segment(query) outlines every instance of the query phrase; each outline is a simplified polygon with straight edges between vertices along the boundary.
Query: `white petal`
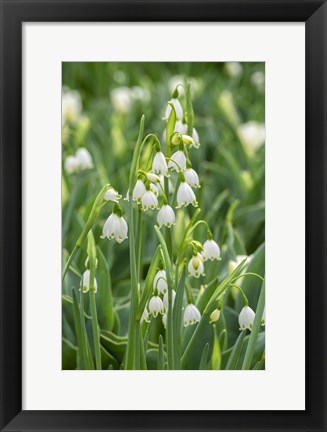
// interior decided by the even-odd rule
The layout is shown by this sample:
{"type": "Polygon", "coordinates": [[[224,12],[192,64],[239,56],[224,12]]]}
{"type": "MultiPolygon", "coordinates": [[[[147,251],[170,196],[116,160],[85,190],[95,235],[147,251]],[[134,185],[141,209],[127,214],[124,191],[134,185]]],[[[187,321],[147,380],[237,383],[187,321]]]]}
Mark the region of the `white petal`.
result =
{"type": "Polygon", "coordinates": [[[171,159],[176,162],[176,163],[169,161],[168,166],[168,168],[171,168],[172,170],[179,171],[180,168],[183,172],[186,168],[186,157],[183,151],[181,150],[177,150],[171,157],[171,159]]]}
{"type": "Polygon", "coordinates": [[[240,329],[242,330],[247,329],[252,330],[255,314],[253,310],[248,306],[244,306],[239,315],[239,321],[240,329]]]}
{"type": "Polygon", "coordinates": [[[218,260],[220,257],[220,249],[218,245],[214,240],[210,239],[211,240],[207,239],[203,245],[203,255],[205,260],[211,259],[209,260],[214,261],[212,260],[216,259],[218,260]]]}

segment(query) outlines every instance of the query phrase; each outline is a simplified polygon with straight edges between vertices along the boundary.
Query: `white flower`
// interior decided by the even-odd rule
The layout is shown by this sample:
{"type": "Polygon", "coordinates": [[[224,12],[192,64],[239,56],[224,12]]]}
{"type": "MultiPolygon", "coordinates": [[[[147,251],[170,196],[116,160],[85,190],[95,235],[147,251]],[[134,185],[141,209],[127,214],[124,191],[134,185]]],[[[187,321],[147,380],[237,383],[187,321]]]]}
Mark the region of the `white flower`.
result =
{"type": "Polygon", "coordinates": [[[192,187],[196,188],[200,187],[198,175],[194,169],[190,168],[186,169],[184,173],[183,173],[185,177],[185,181],[192,187]]]}
{"type": "Polygon", "coordinates": [[[82,103],[81,98],[79,92],[74,90],[70,90],[64,87],[62,95],[62,122],[64,123],[68,121],[74,122],[78,119],[82,111],[82,103]]]}
{"type": "Polygon", "coordinates": [[[175,130],[173,131],[178,132],[182,135],[185,135],[187,132],[187,124],[183,123],[182,122],[178,120],[177,122],[176,120],[175,126],[175,130]]]}
{"type": "MultiPolygon", "coordinates": [[[[85,270],[85,271],[82,276],[82,280],[81,285],[83,293],[85,293],[89,291],[90,287],[90,271],[89,269],[85,270]]],[[[93,281],[94,288],[94,292],[97,292],[97,282],[94,276],[94,283],[93,281]]]]}
{"type": "Polygon", "coordinates": [[[265,141],[265,128],[264,124],[255,121],[251,121],[240,125],[237,129],[237,133],[241,142],[245,148],[251,151],[255,151],[263,145],[265,141]]]}
{"type": "Polygon", "coordinates": [[[188,304],[184,312],[184,326],[192,325],[195,324],[200,321],[201,317],[201,315],[198,309],[195,305],[191,304],[188,304]]]}
{"type": "MultiPolygon", "coordinates": [[[[149,209],[153,210],[158,207],[158,202],[157,198],[155,194],[152,190],[146,190],[142,197],[141,202],[142,206],[142,210],[145,211],[149,209]]],[[[156,190],[155,186],[154,187],[156,190]]]]}
{"type": "Polygon", "coordinates": [[[160,313],[162,316],[165,312],[165,309],[162,301],[159,296],[154,296],[150,299],[148,307],[151,315],[152,313],[153,317],[155,317],[160,313]]]}
{"type": "Polygon", "coordinates": [[[105,238],[106,237],[109,239],[115,238],[118,243],[120,243],[127,238],[128,228],[127,224],[123,217],[121,217],[114,213],[112,213],[106,221],[103,228],[103,233],[101,237],[101,238],[105,238]]]}
{"type": "Polygon", "coordinates": [[[111,99],[113,106],[115,110],[116,111],[120,113],[125,114],[129,111],[132,103],[132,100],[133,96],[130,88],[126,87],[117,87],[111,91],[111,99]]]}
{"type": "Polygon", "coordinates": [[[192,132],[193,144],[189,147],[199,148],[200,146],[199,136],[198,133],[194,127],[192,132]]]}
{"type": "Polygon", "coordinates": [[[255,71],[251,76],[251,80],[252,84],[256,87],[258,91],[260,91],[264,90],[265,84],[265,76],[263,72],[261,71],[255,71]]]}
{"type": "Polygon", "coordinates": [[[167,325],[167,314],[165,313],[162,317],[162,322],[165,329],[167,325]]]}
{"type": "Polygon", "coordinates": [[[166,293],[168,288],[166,274],[165,270],[159,270],[156,274],[154,278],[153,285],[153,289],[155,290],[157,289],[160,295],[161,292],[162,294],[166,293]]]}
{"type": "Polygon", "coordinates": [[[183,77],[179,75],[175,75],[171,77],[168,82],[168,86],[170,93],[173,93],[175,90],[178,85],[178,91],[179,95],[184,95],[184,90],[183,86],[179,85],[183,82],[183,77]]]}
{"type": "Polygon", "coordinates": [[[190,276],[193,276],[197,278],[204,274],[204,269],[203,258],[201,254],[199,253],[195,256],[193,256],[189,262],[188,267],[188,271],[190,276]]]}
{"type": "Polygon", "coordinates": [[[244,306],[239,315],[238,321],[239,319],[240,330],[244,330],[247,329],[252,330],[255,314],[253,310],[248,306],[244,306]]]}
{"type": "Polygon", "coordinates": [[[154,184],[150,183],[150,189],[156,197],[160,194],[159,193],[160,186],[157,187],[157,183],[159,186],[160,180],[159,178],[159,182],[158,182],[154,184]]]}
{"type": "Polygon", "coordinates": [[[73,155],[69,156],[65,159],[64,167],[65,165],[65,169],[69,175],[79,170],[80,166],[79,160],[78,160],[76,156],[71,156],[73,155]]]}
{"type": "Polygon", "coordinates": [[[203,245],[203,256],[205,261],[209,259],[212,261],[215,259],[217,259],[217,261],[220,257],[220,249],[218,245],[214,240],[210,239],[207,239],[203,245]]]}
{"type": "Polygon", "coordinates": [[[156,183],[160,183],[160,178],[156,174],[149,172],[146,173],[147,179],[151,182],[156,183]]]}
{"type": "Polygon", "coordinates": [[[142,197],[146,191],[145,185],[144,184],[142,180],[138,179],[133,190],[133,200],[139,202],[140,202],[142,197]]]}
{"type": "MultiPolygon", "coordinates": [[[[166,310],[168,310],[169,303],[168,298],[168,292],[166,292],[163,297],[163,304],[166,310]]],[[[174,306],[174,302],[175,300],[176,294],[175,290],[172,290],[172,307],[174,306]]]]}
{"type": "MultiPolygon", "coordinates": [[[[183,116],[183,110],[181,105],[178,99],[173,98],[170,102],[173,104],[176,114],[176,116],[178,120],[182,120],[183,116]]],[[[168,120],[172,109],[170,105],[168,103],[165,114],[165,119],[168,120]]]]}
{"type": "Polygon", "coordinates": [[[196,197],[193,191],[189,185],[185,182],[181,182],[181,183],[178,189],[177,196],[177,209],[183,206],[187,207],[186,206],[191,203],[194,207],[197,207],[198,203],[197,205],[196,197]]]}
{"type": "Polygon", "coordinates": [[[221,313],[222,312],[218,309],[215,309],[210,315],[209,324],[214,323],[218,321],[220,317],[221,313]]]}
{"type": "Polygon", "coordinates": [[[76,152],[76,156],[79,162],[81,169],[89,169],[93,167],[92,157],[86,148],[82,147],[83,148],[79,148],[76,152]]]}
{"type": "Polygon", "coordinates": [[[141,322],[141,323],[145,321],[145,322],[149,323],[150,322],[149,313],[147,309],[148,308],[144,308],[144,310],[142,314],[140,322],[141,322]]]}
{"type": "Polygon", "coordinates": [[[154,157],[152,164],[152,171],[157,174],[162,174],[168,176],[168,169],[165,157],[163,153],[161,152],[157,152],[154,157]]]}
{"type": "Polygon", "coordinates": [[[122,196],[116,191],[112,188],[109,188],[106,192],[104,196],[104,200],[108,201],[117,202],[121,199],[122,196]]]}
{"type": "Polygon", "coordinates": [[[158,213],[157,217],[157,221],[160,228],[164,225],[168,227],[169,228],[173,225],[175,224],[175,214],[173,209],[167,204],[161,207],[158,213]]]}
{"type": "Polygon", "coordinates": [[[241,75],[243,70],[241,63],[237,62],[228,62],[225,64],[225,68],[229,76],[233,77],[237,77],[241,75]]]}
{"type": "Polygon", "coordinates": [[[186,168],[186,157],[183,151],[182,150],[178,150],[171,156],[172,162],[171,159],[168,163],[168,168],[171,168],[172,170],[179,171],[180,168],[183,172],[186,168]]]}

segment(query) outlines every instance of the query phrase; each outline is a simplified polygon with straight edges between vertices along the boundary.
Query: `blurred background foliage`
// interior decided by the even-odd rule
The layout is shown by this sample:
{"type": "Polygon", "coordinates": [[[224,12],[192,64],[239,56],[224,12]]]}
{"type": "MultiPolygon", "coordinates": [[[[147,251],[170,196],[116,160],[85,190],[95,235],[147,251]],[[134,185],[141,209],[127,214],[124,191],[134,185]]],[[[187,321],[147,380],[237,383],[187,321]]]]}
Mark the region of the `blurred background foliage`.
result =
{"type": "MultiPolygon", "coordinates": [[[[95,197],[103,185],[109,182],[122,196],[126,195],[132,155],[138,132],[140,117],[145,113],[145,133],[155,133],[163,142],[165,128],[164,113],[176,84],[191,81],[191,88],[196,128],[200,138],[201,148],[190,150],[190,159],[200,178],[201,188],[196,193],[202,217],[209,223],[222,252],[222,261],[209,264],[206,278],[190,280],[197,304],[201,310],[201,292],[205,283],[217,273],[220,280],[228,274],[230,264],[244,254],[251,257],[248,269],[264,276],[265,192],[265,171],[264,124],[265,114],[264,63],[73,63],[65,62],[62,66],[63,106],[63,137],[62,218],[63,258],[72,250],[89,212],[95,197]],[[88,148],[93,160],[94,168],[70,174],[64,168],[64,160],[80,147],[88,148]]],[[[96,294],[104,365],[110,368],[119,368],[125,350],[129,305],[129,261],[128,240],[119,245],[112,240],[100,240],[103,224],[112,210],[109,204],[103,208],[99,222],[94,229],[100,265],[96,275],[100,288],[96,294]]],[[[74,324],[72,287],[79,288],[80,277],[85,268],[86,244],[77,257],[63,284],[63,369],[75,369],[78,365],[78,353],[74,324]]],[[[237,317],[242,305],[242,299],[237,292],[231,291],[218,326],[227,330],[223,348],[227,357],[239,333],[237,317]]],[[[144,278],[158,242],[153,229],[156,215],[146,214],[147,225],[145,236],[143,267],[144,278]]],[[[173,239],[176,250],[194,208],[177,211],[177,224],[173,231],[173,239]]],[[[261,282],[254,278],[243,278],[242,287],[248,296],[251,308],[256,309],[261,282]]],[[[155,368],[155,353],[158,348],[158,336],[163,330],[160,322],[152,327],[149,340],[152,345],[147,355],[148,368],[155,368]]],[[[189,367],[197,369],[204,344],[213,334],[209,323],[203,341],[189,367]]],[[[256,361],[260,361],[264,348],[264,331],[259,335],[256,361]]],[[[194,330],[187,327],[184,340],[189,338],[194,330]]],[[[196,237],[201,241],[205,241],[205,230],[196,237]]],[[[92,340],[91,326],[87,319],[87,329],[92,340]]],[[[180,99],[183,106],[184,98],[180,91],[180,99]]]]}

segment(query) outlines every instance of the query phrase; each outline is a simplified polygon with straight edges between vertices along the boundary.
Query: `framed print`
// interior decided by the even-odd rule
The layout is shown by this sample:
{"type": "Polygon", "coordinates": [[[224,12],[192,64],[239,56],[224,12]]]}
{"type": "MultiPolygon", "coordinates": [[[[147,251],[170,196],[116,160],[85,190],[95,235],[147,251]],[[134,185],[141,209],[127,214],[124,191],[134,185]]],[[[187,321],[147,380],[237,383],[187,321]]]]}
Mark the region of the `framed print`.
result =
{"type": "Polygon", "coordinates": [[[1,192],[1,430],[228,430],[325,430],[326,359],[325,352],[325,233],[326,5],[324,1],[267,1],[157,2],[66,1],[1,1],[2,34],[1,53],[1,192]]]}

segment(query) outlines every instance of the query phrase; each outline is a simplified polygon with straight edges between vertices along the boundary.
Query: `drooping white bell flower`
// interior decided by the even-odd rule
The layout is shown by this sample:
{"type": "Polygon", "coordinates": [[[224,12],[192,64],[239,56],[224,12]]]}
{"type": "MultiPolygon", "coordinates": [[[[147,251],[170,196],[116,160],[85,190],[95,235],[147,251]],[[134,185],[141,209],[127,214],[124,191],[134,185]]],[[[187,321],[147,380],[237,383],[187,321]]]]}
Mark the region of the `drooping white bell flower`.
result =
{"type": "MultiPolygon", "coordinates": [[[[174,98],[169,101],[173,104],[176,114],[176,116],[178,120],[182,120],[183,116],[183,109],[178,99],[174,98]]],[[[170,105],[168,103],[167,106],[165,114],[165,119],[168,120],[172,109],[170,105]]]]}
{"type": "Polygon", "coordinates": [[[239,319],[240,330],[242,330],[249,329],[251,332],[253,325],[253,323],[255,318],[255,314],[253,310],[248,306],[244,306],[239,315],[238,321],[239,319]]]}
{"type": "Polygon", "coordinates": [[[167,314],[165,313],[162,317],[162,322],[165,329],[166,329],[167,325],[167,314]]]}
{"type": "Polygon", "coordinates": [[[156,274],[154,278],[153,285],[154,292],[157,289],[160,295],[161,292],[162,294],[166,293],[168,289],[166,273],[165,270],[161,269],[156,274]]]}
{"type": "Polygon", "coordinates": [[[209,259],[212,261],[216,259],[217,261],[220,257],[220,249],[217,243],[212,239],[209,239],[205,241],[203,245],[203,251],[202,255],[203,255],[205,261],[209,259]]]}
{"type": "Polygon", "coordinates": [[[184,173],[183,173],[185,177],[185,181],[192,187],[194,188],[198,188],[200,187],[198,174],[197,174],[195,170],[191,168],[187,168],[184,173]]]}
{"type": "Polygon", "coordinates": [[[71,174],[78,171],[80,167],[80,164],[78,159],[76,156],[70,155],[71,156],[67,156],[67,157],[65,160],[64,166],[67,173],[70,174],[71,174]]]}
{"type": "Polygon", "coordinates": [[[189,147],[193,147],[197,149],[200,147],[200,142],[198,133],[196,129],[194,127],[192,132],[193,144],[189,147]]]}
{"type": "Polygon", "coordinates": [[[128,87],[121,86],[123,87],[119,87],[115,88],[111,91],[111,101],[114,108],[118,113],[125,114],[130,110],[133,98],[131,89],[128,87]]]}
{"type": "Polygon", "coordinates": [[[150,183],[150,189],[157,198],[159,194],[159,190],[160,186],[156,186],[160,184],[160,180],[159,178],[159,182],[152,184],[154,183],[150,183]]]}
{"type": "Polygon", "coordinates": [[[180,185],[177,192],[177,207],[175,208],[181,208],[179,207],[185,206],[185,208],[188,204],[192,204],[196,208],[198,204],[196,200],[196,197],[193,191],[189,185],[184,181],[180,185]]]}
{"type": "Polygon", "coordinates": [[[186,157],[183,151],[181,150],[177,150],[171,157],[171,159],[168,164],[168,168],[173,169],[171,170],[179,171],[180,168],[183,172],[186,168],[186,157]],[[172,162],[175,161],[176,163],[172,162]]]}
{"type": "MultiPolygon", "coordinates": [[[[83,273],[82,278],[81,286],[83,293],[87,293],[89,291],[90,287],[90,270],[88,269],[83,273]]],[[[93,281],[94,290],[95,294],[97,291],[97,282],[94,276],[94,283],[93,281]]]]}
{"type": "Polygon", "coordinates": [[[204,269],[203,258],[201,254],[199,252],[197,255],[193,255],[193,256],[189,262],[188,267],[188,269],[189,275],[197,278],[204,274],[204,269]]]}
{"type": "Polygon", "coordinates": [[[150,315],[146,307],[145,307],[141,317],[140,323],[141,321],[141,323],[145,321],[145,322],[149,323],[150,321],[150,315]]]}
{"type": "Polygon", "coordinates": [[[103,238],[107,237],[109,240],[115,238],[118,243],[120,243],[127,238],[128,228],[127,224],[123,217],[118,215],[114,213],[112,213],[108,218],[105,223],[103,228],[103,232],[101,238],[103,238]]]}
{"type": "Polygon", "coordinates": [[[93,163],[92,158],[89,152],[86,148],[82,147],[76,151],[76,156],[79,162],[81,170],[82,169],[89,169],[93,167],[93,163]]]}
{"type": "Polygon", "coordinates": [[[109,188],[106,192],[104,196],[104,200],[108,201],[117,202],[118,202],[122,197],[117,191],[112,188],[109,188]]]}
{"type": "Polygon", "coordinates": [[[160,229],[163,225],[164,225],[168,227],[169,228],[173,225],[175,224],[175,214],[173,209],[168,204],[164,204],[160,209],[157,216],[157,221],[160,229]]]}
{"type": "Polygon", "coordinates": [[[160,151],[155,154],[152,164],[152,171],[157,174],[161,174],[166,176],[170,175],[168,173],[168,169],[166,161],[164,154],[160,151]]]}
{"type": "Polygon", "coordinates": [[[138,179],[133,190],[133,194],[132,196],[134,201],[141,202],[141,199],[146,190],[145,186],[142,180],[138,179]]]}
{"type": "Polygon", "coordinates": [[[82,104],[81,97],[78,91],[74,90],[71,90],[67,88],[63,88],[62,97],[62,123],[69,122],[75,122],[80,116],[82,112],[82,104]]]}
{"type": "MultiPolygon", "coordinates": [[[[168,292],[166,292],[163,297],[163,303],[166,310],[168,310],[169,305],[168,296],[168,292]]],[[[174,302],[175,300],[176,294],[175,290],[172,290],[172,307],[174,306],[174,302]]]]}
{"type": "MultiPolygon", "coordinates": [[[[152,190],[146,190],[141,199],[142,209],[144,211],[148,210],[149,209],[153,210],[158,207],[158,202],[157,198],[155,194],[152,190]]],[[[157,190],[154,185],[153,187],[156,189],[156,193],[157,191],[157,190]]]]}
{"type": "Polygon", "coordinates": [[[148,307],[150,314],[152,314],[154,318],[160,313],[162,316],[165,312],[165,309],[162,301],[160,297],[158,296],[154,296],[150,299],[148,307]]]}
{"type": "Polygon", "coordinates": [[[178,120],[177,122],[176,120],[175,126],[175,130],[173,131],[180,133],[181,135],[185,135],[187,132],[187,124],[183,123],[182,122],[178,120]]]}
{"type": "Polygon", "coordinates": [[[186,328],[186,326],[195,324],[200,321],[201,317],[201,313],[200,312],[196,306],[190,303],[187,306],[185,309],[184,313],[184,317],[183,322],[184,320],[184,325],[186,328]]]}
{"type": "Polygon", "coordinates": [[[265,141],[265,125],[261,123],[254,121],[249,121],[249,122],[239,125],[237,129],[237,133],[241,142],[247,150],[251,151],[255,151],[263,145],[265,141]]]}

